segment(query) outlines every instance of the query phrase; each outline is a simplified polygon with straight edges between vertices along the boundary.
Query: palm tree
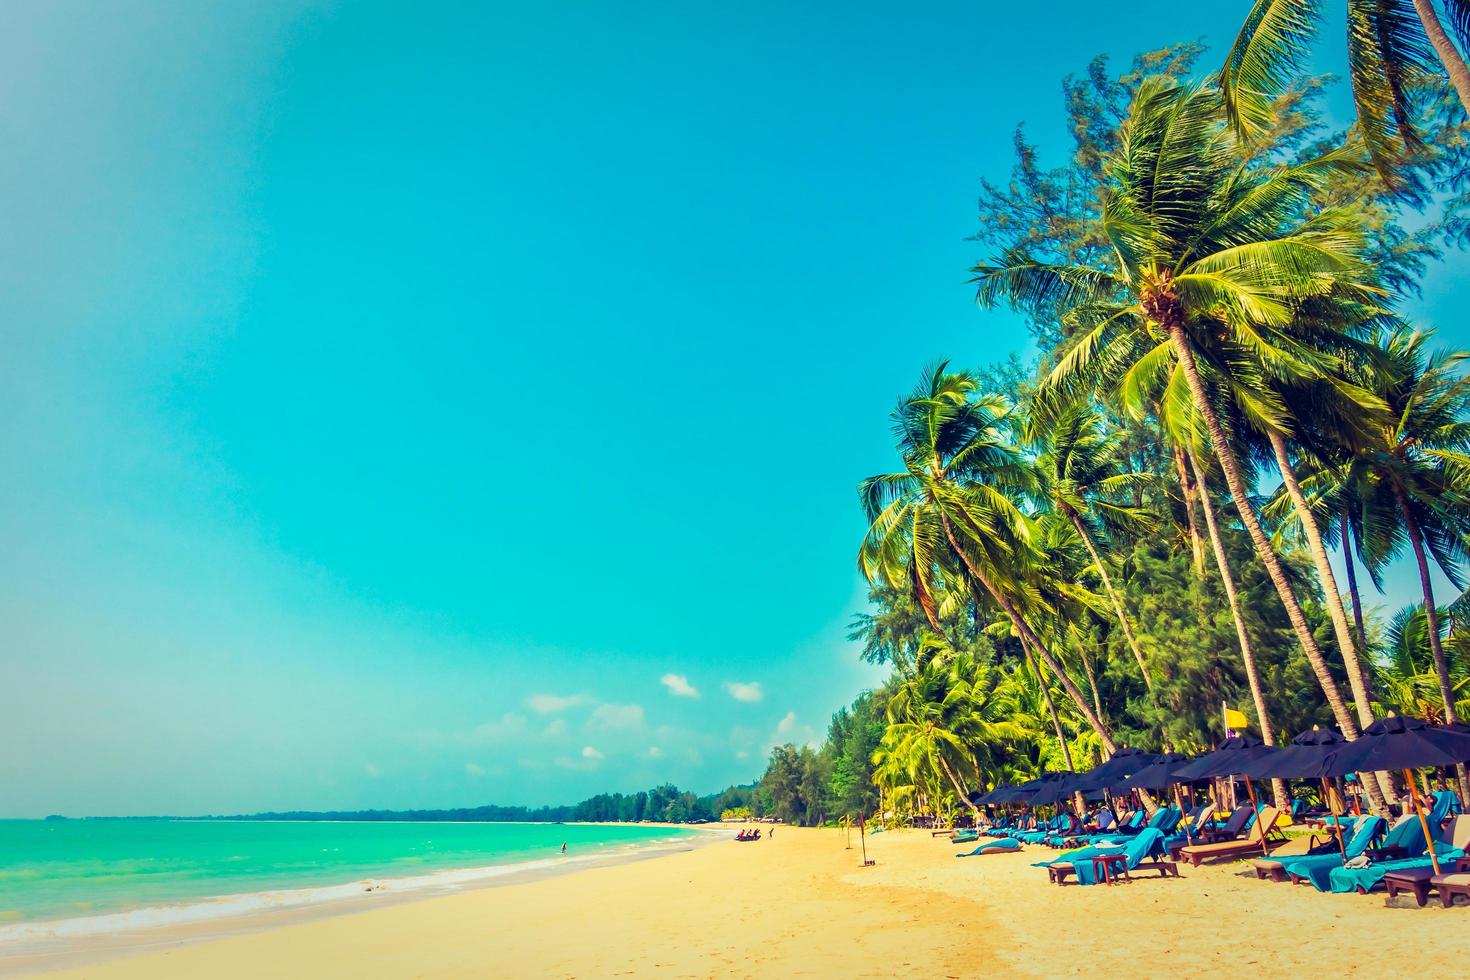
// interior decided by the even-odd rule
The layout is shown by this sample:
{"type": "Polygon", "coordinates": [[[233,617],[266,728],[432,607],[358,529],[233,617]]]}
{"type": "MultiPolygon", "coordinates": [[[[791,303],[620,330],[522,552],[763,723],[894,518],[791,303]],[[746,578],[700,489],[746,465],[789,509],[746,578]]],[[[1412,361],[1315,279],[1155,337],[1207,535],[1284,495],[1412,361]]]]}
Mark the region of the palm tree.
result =
{"type": "MultiPolygon", "coordinates": [[[[1390,187],[1397,183],[1397,171],[1407,153],[1422,144],[1415,123],[1414,89],[1423,79],[1446,71],[1464,108],[1470,113],[1470,73],[1463,56],[1446,31],[1431,0],[1346,0],[1349,74],[1360,131],[1376,165],[1390,187]]],[[[1273,102],[1305,65],[1308,44],[1315,32],[1321,11],[1320,0],[1256,0],[1226,59],[1220,74],[1220,88],[1229,121],[1246,140],[1268,133],[1274,120],[1273,102]]],[[[1470,0],[1441,0],[1452,28],[1462,45],[1470,44],[1470,0]]]]}
{"type": "MultiPolygon", "coordinates": [[[[1459,721],[1455,687],[1442,640],[1442,630],[1429,569],[1429,554],[1455,585],[1461,586],[1460,567],[1470,551],[1470,421],[1470,379],[1459,372],[1467,356],[1458,352],[1426,352],[1429,334],[1398,329],[1384,338],[1384,365],[1368,371],[1371,388],[1387,404],[1389,423],[1379,430],[1377,440],[1357,453],[1358,492],[1362,502],[1365,531],[1364,547],[1380,564],[1399,551],[1405,538],[1414,555],[1422,592],[1427,638],[1447,722],[1459,721]],[[1397,513],[1399,522],[1384,520],[1387,513],[1397,513]]],[[[1470,783],[1463,766],[1459,768],[1461,782],[1470,783]]],[[[1461,789],[1470,794],[1470,784],[1461,789]]]]}
{"type": "Polygon", "coordinates": [[[968,785],[997,769],[1005,745],[1025,739],[1027,732],[1009,719],[1004,692],[998,693],[1006,679],[998,670],[978,664],[972,656],[954,653],[939,637],[925,639],[913,677],[902,683],[891,697],[887,710],[888,728],[883,741],[894,756],[904,760],[909,772],[917,776],[924,766],[942,774],[960,802],[979,812],[968,799],[968,785]]]}
{"type": "MultiPolygon", "coordinates": [[[[1430,642],[1429,618],[1422,606],[1409,606],[1399,611],[1388,626],[1386,645],[1378,660],[1380,702],[1382,709],[1439,723],[1451,720],[1452,715],[1470,715],[1470,633],[1452,633],[1440,639],[1447,655],[1452,697],[1448,703],[1444,700],[1430,642]],[[1447,712],[1446,704],[1455,710],[1447,712]]],[[[1436,621],[1442,623],[1444,618],[1436,615],[1436,621]]]]}
{"type": "Polygon", "coordinates": [[[1128,646],[1135,659],[1148,690],[1154,690],[1147,663],[1121,599],[1094,540],[1096,528],[1117,529],[1126,525],[1142,531],[1154,523],[1141,508],[1111,498],[1120,491],[1150,481],[1150,475],[1124,470],[1120,444],[1102,429],[1102,415],[1084,403],[1064,410],[1058,418],[1040,426],[1032,426],[1032,437],[1040,451],[1035,461],[1040,493],[1047,505],[1067,520],[1090,555],[1128,646]]]}
{"type": "Polygon", "coordinates": [[[1021,614],[1025,581],[1034,571],[1034,556],[1026,541],[1031,523],[1006,494],[1030,492],[1032,473],[1005,433],[1009,406],[999,396],[975,396],[975,381],[963,373],[950,373],[944,362],[927,371],[912,394],[901,401],[892,416],[904,471],[871,477],[860,483],[860,494],[870,526],[859,552],[859,568],[870,582],[881,579],[896,587],[910,586],[925,609],[934,608],[934,583],[944,567],[960,564],[999,608],[1016,631],[1045,662],[1110,754],[1116,747],[1110,733],[1054,655],[1021,614]]]}
{"type": "Polygon", "coordinates": [[[1036,402],[1050,411],[1097,392],[1116,394],[1128,406],[1191,402],[1200,417],[1246,531],[1280,598],[1337,723],[1350,739],[1358,730],[1309,626],[1281,561],[1273,550],[1251,501],[1249,476],[1240,462],[1216,401],[1222,390],[1236,400],[1235,411],[1261,421],[1282,424],[1280,400],[1254,376],[1263,360],[1278,368],[1321,360],[1292,330],[1303,307],[1313,300],[1365,301],[1374,294],[1371,272],[1362,258],[1363,236],[1355,216],[1338,208],[1306,214],[1311,200],[1334,174],[1353,167],[1350,153],[1339,151],[1297,165],[1262,167],[1243,162],[1234,137],[1220,122],[1216,98],[1207,90],[1155,81],[1142,86],[1109,164],[1100,225],[1113,250],[1106,267],[1056,266],[1015,254],[975,269],[979,303],[988,306],[1004,300],[1030,310],[1060,303],[1074,339],[1037,391],[1036,402]]]}

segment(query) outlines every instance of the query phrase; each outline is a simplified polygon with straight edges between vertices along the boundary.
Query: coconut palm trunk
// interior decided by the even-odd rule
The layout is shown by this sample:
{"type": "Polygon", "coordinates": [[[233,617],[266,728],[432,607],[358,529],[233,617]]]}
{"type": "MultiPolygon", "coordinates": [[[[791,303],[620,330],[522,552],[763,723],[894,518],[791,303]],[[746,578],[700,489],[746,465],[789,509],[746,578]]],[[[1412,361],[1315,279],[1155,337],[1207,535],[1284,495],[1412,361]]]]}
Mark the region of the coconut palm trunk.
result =
{"type": "MultiPolygon", "coordinates": [[[[1366,643],[1361,598],[1357,583],[1351,522],[1345,508],[1339,516],[1343,555],[1358,644],[1360,648],[1366,649],[1366,643]]],[[[1365,684],[1369,680],[1365,669],[1365,684]]]]}
{"type": "MultiPolygon", "coordinates": [[[[1213,449],[1220,464],[1237,511],[1260,559],[1274,585],[1337,723],[1345,738],[1355,740],[1359,733],[1355,719],[1347,707],[1312,633],[1278,556],[1273,551],[1249,500],[1246,481],[1215,409],[1205,389],[1178,310],[1165,313],[1163,323],[1190,388],[1192,399],[1204,419],[1213,449]]],[[[1387,801],[1377,781],[1371,779],[1364,782],[1373,806],[1378,813],[1387,813],[1387,801]]]]}
{"type": "Polygon", "coordinates": [[[949,517],[945,514],[942,519],[948,541],[969,572],[985,589],[1005,614],[1018,634],[1031,646],[1058,677],[1068,695],[1074,702],[1109,754],[1115,752],[1117,747],[1110,733],[1086,701],[1083,695],[1044,643],[1020,615],[1014,604],[992,583],[990,579],[976,564],[958,540],[949,517]]]}
{"type": "MultiPolygon", "coordinates": [[[[1420,580],[1431,651],[1437,679],[1444,705],[1445,721],[1452,724],[1458,721],[1448,667],[1440,636],[1440,621],[1433,593],[1433,589],[1422,531],[1399,482],[1389,479],[1415,556],[1420,580]]],[[[1470,774],[1463,763],[1456,766],[1461,799],[1470,799],[1470,774]]]]}
{"type": "Polygon", "coordinates": [[[1106,716],[1101,705],[1099,689],[1095,672],[1091,661],[1083,650],[1079,654],[1079,658],[1088,681],[1094,708],[1099,718],[1106,721],[1106,716]]]}
{"type": "Polygon", "coordinates": [[[1069,771],[1075,771],[1070,749],[1059,720],[1059,715],[1049,691],[1047,680],[1034,653],[1024,639],[1021,640],[1023,648],[1032,660],[1032,665],[1036,672],[1044,701],[1046,705],[1067,767],[1069,771]]]}
{"type": "Polygon", "coordinates": [[[1091,539],[1089,532],[1075,508],[1064,504],[1062,508],[1080,537],[1098,570],[1104,589],[1108,595],[1127,643],[1138,665],[1148,691],[1152,695],[1154,686],[1145,660],[1120,597],[1113,585],[1102,558],[1091,539]]]}
{"type": "MultiPolygon", "coordinates": [[[[1205,476],[1195,455],[1190,451],[1189,458],[1195,480],[1201,491],[1204,519],[1237,634],[1240,651],[1253,701],[1260,724],[1262,740],[1268,746],[1276,746],[1276,741],[1240,604],[1234,578],[1217,524],[1205,476]]],[[[1278,807],[1285,806],[1288,799],[1284,780],[1272,779],[1273,799],[1278,807]]]]}
{"type": "Polygon", "coordinates": [[[1470,71],[1458,49],[1445,31],[1431,0],[1413,0],[1413,4],[1429,40],[1445,69],[1466,112],[1470,114],[1470,71]]]}
{"type": "Polygon", "coordinates": [[[975,825],[980,822],[981,812],[978,806],[971,802],[967,791],[945,759],[942,752],[936,752],[936,759],[955,790],[959,800],[971,809],[975,825]]]}
{"type": "Polygon", "coordinates": [[[1350,627],[1319,527],[1292,468],[1284,435],[1274,428],[1268,433],[1278,467],[1297,516],[1305,533],[1346,670],[1359,724],[1365,727],[1374,720],[1353,631],[1350,627]]]}
{"type": "Polygon", "coordinates": [[[1193,566],[1197,577],[1202,577],[1204,566],[1204,551],[1195,508],[1195,500],[1199,493],[1196,483],[1185,463],[1184,452],[1175,445],[1171,450],[1185,508],[1188,529],[1193,557],[1193,566]]]}

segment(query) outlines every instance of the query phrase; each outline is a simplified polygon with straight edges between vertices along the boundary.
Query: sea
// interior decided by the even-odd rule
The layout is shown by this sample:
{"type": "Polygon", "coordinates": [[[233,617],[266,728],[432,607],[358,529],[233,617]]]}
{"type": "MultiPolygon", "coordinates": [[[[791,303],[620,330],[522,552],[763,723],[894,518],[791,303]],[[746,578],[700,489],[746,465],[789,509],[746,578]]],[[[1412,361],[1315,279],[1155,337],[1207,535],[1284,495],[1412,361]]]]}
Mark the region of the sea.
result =
{"type": "Polygon", "coordinates": [[[328,902],[378,891],[394,894],[469,886],[516,873],[554,872],[689,843],[699,835],[696,830],[651,826],[506,823],[124,819],[71,819],[58,821],[0,820],[0,949],[6,943],[122,932],[328,902]]]}

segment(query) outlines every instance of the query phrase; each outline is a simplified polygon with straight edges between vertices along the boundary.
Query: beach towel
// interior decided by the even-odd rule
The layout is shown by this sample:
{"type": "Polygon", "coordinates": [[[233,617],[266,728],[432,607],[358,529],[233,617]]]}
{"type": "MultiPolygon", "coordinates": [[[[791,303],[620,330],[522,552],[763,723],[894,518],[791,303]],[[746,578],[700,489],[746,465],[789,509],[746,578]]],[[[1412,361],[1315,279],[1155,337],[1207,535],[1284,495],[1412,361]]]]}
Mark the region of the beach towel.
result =
{"type": "Polygon", "coordinates": [[[969,852],[957,853],[955,857],[966,857],[982,855],[991,852],[1018,851],[1021,847],[1021,842],[1013,838],[1005,838],[999,840],[991,841],[981,844],[969,852]]]}
{"type": "MultiPolygon", "coordinates": [[[[1099,853],[1117,853],[1121,851],[1125,857],[1126,866],[1131,870],[1137,868],[1142,861],[1163,854],[1163,834],[1156,828],[1149,827],[1125,842],[1121,848],[1115,847],[1094,849],[1099,853]]],[[[1086,855],[1084,860],[1081,856],[1073,855],[1072,863],[1079,885],[1092,885],[1098,882],[1091,857],[1097,855],[1086,855]]]]}
{"type": "MultiPolygon", "coordinates": [[[[1331,888],[1330,872],[1345,865],[1343,853],[1334,851],[1333,853],[1282,859],[1283,869],[1294,877],[1307,879],[1320,891],[1326,892],[1331,888]]],[[[1383,835],[1386,829],[1386,823],[1381,817],[1369,816],[1359,821],[1350,840],[1345,842],[1346,858],[1352,860],[1361,857],[1374,840],[1383,835]]]]}
{"type": "MultiPolygon", "coordinates": [[[[1429,868],[1433,865],[1427,856],[1375,863],[1365,868],[1352,868],[1340,867],[1332,869],[1329,876],[1331,893],[1351,893],[1357,891],[1366,894],[1379,884],[1389,871],[1407,868],[1429,868]]],[[[1441,867],[1451,864],[1464,854],[1464,850],[1436,841],[1435,850],[1441,867]]]]}

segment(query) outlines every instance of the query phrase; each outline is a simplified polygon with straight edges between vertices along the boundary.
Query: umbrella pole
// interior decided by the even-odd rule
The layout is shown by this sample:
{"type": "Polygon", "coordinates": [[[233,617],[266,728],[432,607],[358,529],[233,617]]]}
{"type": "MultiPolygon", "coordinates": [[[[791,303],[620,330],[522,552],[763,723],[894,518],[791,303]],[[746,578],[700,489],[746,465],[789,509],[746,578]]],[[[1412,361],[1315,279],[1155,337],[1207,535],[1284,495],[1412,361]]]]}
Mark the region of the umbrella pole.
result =
{"type": "MultiPolygon", "coordinates": [[[[1257,823],[1260,824],[1260,812],[1256,800],[1251,779],[1244,776],[1249,799],[1254,813],[1255,811],[1257,823]]],[[[1267,834],[1270,828],[1261,827],[1262,837],[1261,843],[1263,851],[1263,856],[1269,857],[1269,850],[1267,840],[1267,834]]]]}
{"type": "Polygon", "coordinates": [[[1417,814],[1424,832],[1429,854],[1435,875],[1442,873],[1436,854],[1435,843],[1427,818],[1421,806],[1415,781],[1410,769],[1406,768],[1403,771],[1413,805],[1417,814]]]}
{"type": "MultiPolygon", "coordinates": [[[[1175,804],[1181,810],[1181,822],[1188,814],[1187,809],[1184,805],[1179,783],[1176,783],[1172,786],[1175,804]]],[[[1189,827],[1187,822],[1184,822],[1184,829],[1187,843],[1192,843],[1189,833],[1189,827]]]]}
{"type": "Polygon", "coordinates": [[[1337,813],[1331,796],[1328,790],[1327,778],[1323,777],[1322,781],[1324,792],[1324,799],[1327,804],[1330,818],[1334,828],[1336,838],[1345,862],[1347,857],[1342,834],[1340,817],[1337,813]]]}

